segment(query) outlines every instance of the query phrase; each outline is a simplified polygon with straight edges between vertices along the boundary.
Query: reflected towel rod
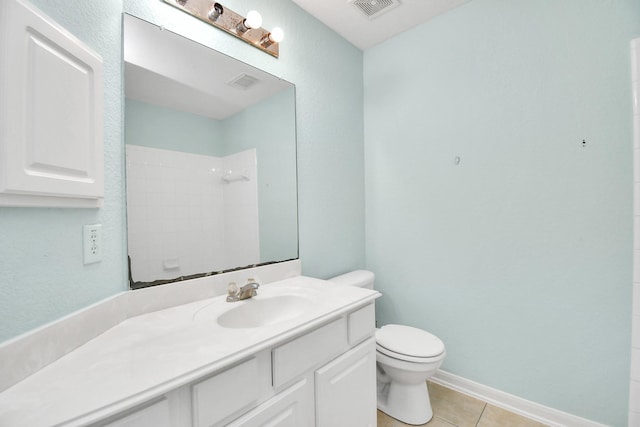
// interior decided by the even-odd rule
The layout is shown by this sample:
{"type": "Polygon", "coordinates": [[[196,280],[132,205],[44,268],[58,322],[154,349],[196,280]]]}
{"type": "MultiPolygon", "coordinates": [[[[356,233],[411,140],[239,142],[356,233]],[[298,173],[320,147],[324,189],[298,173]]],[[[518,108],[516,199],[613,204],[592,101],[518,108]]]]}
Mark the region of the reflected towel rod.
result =
{"type": "Polygon", "coordinates": [[[237,173],[227,172],[222,176],[222,180],[228,183],[240,181],[250,181],[250,178],[246,175],[237,173]]]}

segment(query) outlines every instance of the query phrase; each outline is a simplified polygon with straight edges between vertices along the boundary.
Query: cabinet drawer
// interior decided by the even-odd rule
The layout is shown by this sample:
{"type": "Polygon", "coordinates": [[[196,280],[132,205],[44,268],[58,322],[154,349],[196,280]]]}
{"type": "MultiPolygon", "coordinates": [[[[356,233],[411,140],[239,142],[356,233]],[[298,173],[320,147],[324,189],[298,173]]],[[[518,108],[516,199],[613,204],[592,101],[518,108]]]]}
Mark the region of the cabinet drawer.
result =
{"type": "Polygon", "coordinates": [[[170,416],[169,405],[167,399],[162,399],[162,400],[142,408],[135,409],[127,415],[109,423],[105,424],[98,424],[104,427],[132,427],[143,426],[166,427],[170,427],[170,416]]]}
{"type": "Polygon", "coordinates": [[[245,408],[256,402],[259,396],[259,387],[255,386],[259,379],[258,360],[254,357],[192,386],[192,397],[193,423],[195,427],[208,427],[220,421],[238,411],[245,408]]]}
{"type": "Polygon", "coordinates": [[[258,407],[227,425],[227,427],[264,427],[311,426],[314,422],[314,408],[313,404],[314,394],[313,381],[311,376],[309,375],[283,391],[258,407]]]}
{"type": "Polygon", "coordinates": [[[283,385],[344,351],[347,345],[347,330],[345,318],[341,318],[318,329],[274,349],[272,354],[273,374],[273,384],[276,389],[283,385]]]}
{"type": "Polygon", "coordinates": [[[374,304],[372,303],[348,315],[348,329],[349,345],[353,346],[354,345],[373,335],[375,328],[375,311],[374,304]]]}

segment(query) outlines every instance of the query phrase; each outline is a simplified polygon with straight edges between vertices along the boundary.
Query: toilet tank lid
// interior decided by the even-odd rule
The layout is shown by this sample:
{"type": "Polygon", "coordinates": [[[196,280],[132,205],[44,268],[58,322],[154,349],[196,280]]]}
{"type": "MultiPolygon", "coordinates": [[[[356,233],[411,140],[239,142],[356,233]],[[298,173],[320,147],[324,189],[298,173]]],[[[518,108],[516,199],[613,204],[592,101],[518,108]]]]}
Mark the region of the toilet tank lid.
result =
{"type": "Polygon", "coordinates": [[[373,288],[373,284],[375,276],[373,272],[365,270],[356,270],[351,272],[338,276],[329,279],[329,281],[342,285],[362,287],[373,288]]]}
{"type": "Polygon", "coordinates": [[[423,330],[409,326],[401,325],[388,324],[377,330],[375,335],[377,344],[395,353],[409,356],[430,358],[442,354],[445,350],[444,343],[437,337],[423,330]]]}

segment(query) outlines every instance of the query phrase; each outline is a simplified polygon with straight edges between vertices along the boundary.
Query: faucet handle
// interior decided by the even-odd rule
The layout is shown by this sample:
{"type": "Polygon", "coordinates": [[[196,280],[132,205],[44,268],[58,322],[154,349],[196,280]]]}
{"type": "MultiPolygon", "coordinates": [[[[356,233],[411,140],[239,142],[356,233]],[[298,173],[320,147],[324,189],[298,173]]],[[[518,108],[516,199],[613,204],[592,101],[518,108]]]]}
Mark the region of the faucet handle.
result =
{"type": "Polygon", "coordinates": [[[228,282],[227,292],[227,296],[226,301],[229,302],[233,302],[238,301],[238,288],[235,282],[230,282],[229,284],[228,282]]]}
{"type": "Polygon", "coordinates": [[[231,295],[236,295],[238,291],[238,288],[235,282],[231,282],[228,284],[227,291],[228,295],[233,296],[231,295]]]}

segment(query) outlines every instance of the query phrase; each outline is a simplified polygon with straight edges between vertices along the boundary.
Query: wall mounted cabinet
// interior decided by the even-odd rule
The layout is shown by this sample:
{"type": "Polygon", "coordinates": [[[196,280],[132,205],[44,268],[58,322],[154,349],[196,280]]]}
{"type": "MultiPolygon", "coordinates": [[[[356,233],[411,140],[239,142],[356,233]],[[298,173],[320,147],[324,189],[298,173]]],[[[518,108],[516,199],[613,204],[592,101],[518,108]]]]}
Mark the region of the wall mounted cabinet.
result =
{"type": "Polygon", "coordinates": [[[103,136],[103,108],[102,59],[82,42],[28,3],[21,0],[5,0],[0,3],[0,119],[0,206],[87,207],[102,207],[104,193],[103,136]]]}
{"type": "Polygon", "coordinates": [[[159,416],[164,419],[163,424],[168,427],[267,427],[293,426],[320,427],[348,426],[353,427],[374,427],[376,423],[376,397],[374,304],[371,303],[282,343],[278,343],[218,372],[172,391],[153,401],[93,425],[104,427],[117,427],[133,425],[154,425],[159,416]],[[357,336],[349,336],[349,330],[359,332],[357,336]]]}

